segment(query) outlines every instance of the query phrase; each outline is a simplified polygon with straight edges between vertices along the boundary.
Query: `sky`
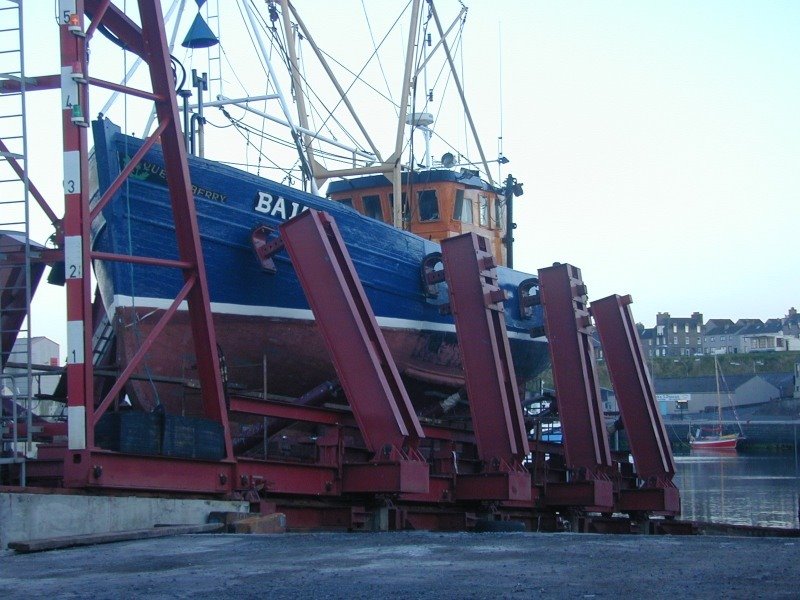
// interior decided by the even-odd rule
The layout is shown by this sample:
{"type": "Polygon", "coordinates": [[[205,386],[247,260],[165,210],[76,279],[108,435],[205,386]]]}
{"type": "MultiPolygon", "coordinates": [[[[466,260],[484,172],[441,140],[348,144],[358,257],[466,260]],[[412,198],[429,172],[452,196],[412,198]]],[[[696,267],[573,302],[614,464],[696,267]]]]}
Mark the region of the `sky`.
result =
{"type": "MultiPolygon", "coordinates": [[[[516,200],[515,268],[530,272],[558,261],[581,267],[591,300],[615,293],[632,295],[634,319],[652,327],[657,311],[685,317],[698,310],[707,318],[779,318],[800,301],[795,242],[800,216],[800,3],[789,1],[578,1],[496,0],[490,3],[470,1],[463,48],[465,89],[488,159],[496,158],[501,135],[503,153],[510,161],[499,175],[511,174],[524,184],[525,194],[516,200]]],[[[31,177],[61,213],[61,138],[57,92],[29,94],[31,177]]],[[[323,26],[318,42],[336,57],[370,45],[361,13],[362,2],[296,2],[309,27],[323,26]]],[[[58,35],[52,2],[26,3],[27,74],[55,73],[58,67],[58,35]]],[[[49,336],[65,346],[63,290],[44,284],[34,303],[32,334],[49,336]]],[[[100,50],[91,53],[90,70],[118,81],[128,63],[114,62],[100,50]]],[[[404,3],[385,0],[362,0],[367,9],[384,16],[404,3]]],[[[223,39],[223,46],[243,78],[251,64],[234,59],[239,44],[223,39]]],[[[42,218],[34,217],[33,238],[41,242],[51,233],[42,218]]],[[[373,22],[373,35],[380,36],[381,20],[373,22]]],[[[435,157],[448,149],[434,142],[435,157]]],[[[438,0],[441,13],[454,3],[438,0]]],[[[103,103],[92,99],[92,117],[103,103]]],[[[461,116],[460,107],[454,103],[448,112],[461,116]]],[[[192,1],[185,14],[194,15],[192,1]]]]}

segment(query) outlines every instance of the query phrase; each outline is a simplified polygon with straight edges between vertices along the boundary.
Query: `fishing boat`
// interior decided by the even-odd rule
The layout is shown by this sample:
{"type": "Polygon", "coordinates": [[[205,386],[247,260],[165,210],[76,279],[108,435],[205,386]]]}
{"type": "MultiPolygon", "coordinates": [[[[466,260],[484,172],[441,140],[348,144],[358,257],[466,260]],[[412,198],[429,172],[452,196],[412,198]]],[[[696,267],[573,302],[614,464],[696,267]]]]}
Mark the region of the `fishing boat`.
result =
{"type": "Polygon", "coordinates": [[[739,428],[739,432],[733,433],[724,433],[722,414],[722,405],[720,389],[721,370],[718,361],[715,356],[716,395],[717,401],[717,423],[712,425],[706,426],[696,429],[694,435],[690,435],[689,445],[692,450],[709,450],[736,451],[738,443],[744,439],[744,436],[741,425],[736,417],[736,422],[739,428]]]}
{"type": "MultiPolygon", "coordinates": [[[[400,102],[398,133],[425,134],[425,156],[421,163],[412,155],[403,160],[400,134],[393,154],[384,160],[377,151],[355,150],[349,159],[367,161],[367,166],[334,170],[319,164],[301,100],[305,84],[294,79],[300,124],[295,126],[284,113],[299,151],[300,175],[279,182],[203,156],[202,129],[210,104],[187,108],[187,146],[196,150],[189,164],[219,351],[227,368],[226,384],[238,390],[296,398],[337,377],[295,272],[285,252],[276,254],[269,266],[255,258],[253,243],[276,232],[281,224],[308,209],[324,211],[335,219],[400,373],[416,406],[432,404],[464,388],[464,378],[453,319],[439,309],[448,302],[447,285],[426,280],[425,273],[440,268],[440,240],[472,230],[488,238],[497,264],[500,287],[506,292],[505,317],[514,366],[520,385],[539,374],[549,364],[545,337],[532,337],[531,331],[542,326],[541,310],[519,302],[538,284],[534,276],[505,266],[510,260],[510,203],[522,187],[509,176],[502,186],[493,181],[485,158],[475,164],[448,152],[435,162],[429,150],[431,114],[409,110],[406,100],[400,102]],[[306,190],[285,185],[289,180],[305,184],[306,190]],[[327,194],[319,193],[327,182],[327,194]]],[[[92,226],[92,245],[95,252],[177,259],[165,162],[159,146],[152,146],[92,226]]],[[[97,363],[124,364],[139,348],[140,340],[152,330],[183,284],[182,275],[150,265],[95,260],[94,269],[108,324],[116,339],[97,363]]],[[[154,344],[135,381],[126,390],[131,402],[148,410],[159,404],[192,415],[199,402],[188,393],[186,383],[196,377],[191,349],[188,313],[181,310],[154,344]]],[[[141,138],[125,134],[111,119],[102,116],[93,123],[92,194],[96,201],[144,144],[141,138]]],[[[268,2],[267,24],[283,17],[288,32],[301,30],[303,39],[312,39],[297,15],[290,23],[287,3],[268,2]]],[[[284,54],[293,65],[298,53],[290,46],[284,54]]],[[[407,99],[411,94],[407,75],[400,96],[407,99]]],[[[412,33],[421,16],[412,14],[412,33]]],[[[235,107],[249,107],[246,100],[238,99],[235,107]]],[[[251,14],[250,3],[243,2],[244,14],[251,14]]],[[[417,56],[406,61],[406,75],[417,56]]],[[[446,50],[445,35],[438,44],[446,50]]]]}

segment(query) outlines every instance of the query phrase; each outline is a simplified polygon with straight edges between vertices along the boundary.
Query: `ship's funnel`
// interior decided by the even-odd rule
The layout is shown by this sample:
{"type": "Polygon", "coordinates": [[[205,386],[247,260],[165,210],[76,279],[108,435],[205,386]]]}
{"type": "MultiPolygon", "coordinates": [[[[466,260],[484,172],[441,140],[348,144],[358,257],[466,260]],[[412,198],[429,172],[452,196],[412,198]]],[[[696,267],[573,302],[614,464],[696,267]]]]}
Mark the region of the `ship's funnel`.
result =
{"type": "Polygon", "coordinates": [[[199,48],[205,48],[213,46],[220,42],[198,12],[182,44],[183,47],[194,49],[199,48]]]}

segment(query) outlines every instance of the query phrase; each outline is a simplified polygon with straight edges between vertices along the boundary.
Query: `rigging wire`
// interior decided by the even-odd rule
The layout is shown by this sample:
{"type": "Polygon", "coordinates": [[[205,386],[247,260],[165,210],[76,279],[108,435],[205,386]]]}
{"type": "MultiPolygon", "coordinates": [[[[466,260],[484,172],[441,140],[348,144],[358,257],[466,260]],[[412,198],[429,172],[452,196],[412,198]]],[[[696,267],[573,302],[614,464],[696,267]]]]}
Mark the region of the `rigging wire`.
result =
{"type": "MultiPolygon", "coordinates": [[[[338,65],[354,76],[354,79],[344,91],[345,96],[349,94],[357,82],[359,82],[366,85],[377,93],[385,98],[382,93],[372,86],[365,83],[361,77],[371,61],[376,55],[378,51],[387,40],[389,35],[394,29],[409,6],[410,1],[401,13],[389,28],[377,47],[367,59],[364,64],[358,72],[354,74],[351,70],[346,68],[338,61],[331,59],[338,65]]],[[[344,101],[340,97],[332,109],[327,109],[327,115],[324,120],[322,126],[326,125],[329,119],[338,124],[340,123],[334,118],[333,114],[340,106],[344,101]]],[[[327,58],[329,55],[323,51],[323,53],[327,58]]],[[[356,142],[348,135],[355,145],[356,142]]],[[[320,133],[321,129],[315,132],[320,133]]]]}
{"type": "Polygon", "coordinates": [[[371,23],[367,12],[364,0],[361,0],[362,11],[366,22],[373,48],[379,67],[381,73],[389,95],[391,95],[391,89],[379,54],[376,46],[375,39],[372,29],[371,23]]]}

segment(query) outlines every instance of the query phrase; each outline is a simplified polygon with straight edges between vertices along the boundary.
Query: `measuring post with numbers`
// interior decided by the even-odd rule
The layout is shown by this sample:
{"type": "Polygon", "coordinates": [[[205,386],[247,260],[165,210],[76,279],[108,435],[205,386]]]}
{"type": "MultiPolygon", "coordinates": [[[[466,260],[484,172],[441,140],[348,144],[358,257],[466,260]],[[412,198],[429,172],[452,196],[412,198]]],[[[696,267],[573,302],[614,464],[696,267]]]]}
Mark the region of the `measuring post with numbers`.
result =
{"type": "Polygon", "coordinates": [[[89,235],[88,161],[80,159],[88,154],[88,122],[86,118],[88,107],[87,80],[86,76],[87,58],[84,22],[83,0],[59,0],[59,15],[61,59],[61,84],[65,213],[63,224],[67,311],[68,445],[69,450],[82,450],[93,445],[93,427],[87,426],[88,412],[93,406],[93,378],[91,356],[91,312],[88,239],[89,235]]]}

